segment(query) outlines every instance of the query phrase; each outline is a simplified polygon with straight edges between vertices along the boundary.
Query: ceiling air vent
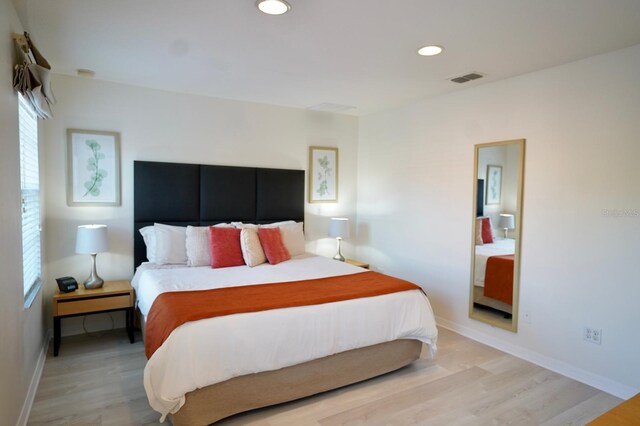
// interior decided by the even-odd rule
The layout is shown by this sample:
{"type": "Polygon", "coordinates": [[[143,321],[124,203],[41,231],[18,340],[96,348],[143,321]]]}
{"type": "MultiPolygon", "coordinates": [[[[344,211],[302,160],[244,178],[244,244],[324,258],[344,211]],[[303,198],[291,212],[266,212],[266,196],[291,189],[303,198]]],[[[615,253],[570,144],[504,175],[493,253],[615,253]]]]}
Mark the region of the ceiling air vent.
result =
{"type": "Polygon", "coordinates": [[[484,77],[486,75],[477,72],[473,72],[462,76],[451,78],[449,80],[456,83],[464,83],[484,77]]]}

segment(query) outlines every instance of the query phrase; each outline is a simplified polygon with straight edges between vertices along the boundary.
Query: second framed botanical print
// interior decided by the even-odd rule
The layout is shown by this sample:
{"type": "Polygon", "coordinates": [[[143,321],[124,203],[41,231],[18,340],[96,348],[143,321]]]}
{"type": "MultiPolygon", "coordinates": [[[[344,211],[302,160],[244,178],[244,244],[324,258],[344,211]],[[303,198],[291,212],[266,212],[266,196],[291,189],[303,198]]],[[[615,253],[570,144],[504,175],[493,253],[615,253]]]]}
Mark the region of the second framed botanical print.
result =
{"type": "Polygon", "coordinates": [[[338,148],[326,147],[318,147],[312,146],[309,150],[309,203],[338,202],[338,148]]]}

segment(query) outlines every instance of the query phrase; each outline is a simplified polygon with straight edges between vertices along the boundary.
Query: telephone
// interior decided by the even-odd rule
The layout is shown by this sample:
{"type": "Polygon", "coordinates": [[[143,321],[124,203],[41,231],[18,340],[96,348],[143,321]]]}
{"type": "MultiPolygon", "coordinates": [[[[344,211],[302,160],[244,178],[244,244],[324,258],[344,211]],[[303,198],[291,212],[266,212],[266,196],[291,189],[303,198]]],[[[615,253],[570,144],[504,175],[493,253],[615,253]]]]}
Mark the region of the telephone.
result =
{"type": "Polygon", "coordinates": [[[74,291],[78,288],[78,284],[76,280],[72,277],[69,276],[67,277],[56,278],[57,283],[60,291],[65,293],[69,292],[74,291]]]}

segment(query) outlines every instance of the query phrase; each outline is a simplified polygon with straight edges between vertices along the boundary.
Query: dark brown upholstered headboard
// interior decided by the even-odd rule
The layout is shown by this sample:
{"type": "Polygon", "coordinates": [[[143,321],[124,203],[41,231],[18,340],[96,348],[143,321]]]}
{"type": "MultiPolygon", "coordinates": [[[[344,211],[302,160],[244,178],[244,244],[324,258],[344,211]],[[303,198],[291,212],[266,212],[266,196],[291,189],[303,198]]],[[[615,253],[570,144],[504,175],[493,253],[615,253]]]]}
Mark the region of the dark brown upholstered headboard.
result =
{"type": "Polygon", "coordinates": [[[304,221],[304,186],[305,174],[304,170],[293,170],[203,165],[139,161],[134,161],[134,269],[146,260],[146,248],[138,229],[156,223],[184,226],[206,226],[223,222],[240,221],[250,223],[268,223],[286,220],[304,221]]]}

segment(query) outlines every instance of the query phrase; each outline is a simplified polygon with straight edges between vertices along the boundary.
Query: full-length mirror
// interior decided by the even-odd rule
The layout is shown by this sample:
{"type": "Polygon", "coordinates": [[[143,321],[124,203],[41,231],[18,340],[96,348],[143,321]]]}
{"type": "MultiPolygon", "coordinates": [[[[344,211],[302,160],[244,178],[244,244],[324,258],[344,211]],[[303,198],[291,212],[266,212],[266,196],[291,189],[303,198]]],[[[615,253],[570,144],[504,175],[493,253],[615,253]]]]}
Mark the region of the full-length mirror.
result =
{"type": "Polygon", "coordinates": [[[474,176],[473,221],[470,296],[470,317],[514,332],[517,330],[521,234],[525,139],[514,140],[475,145],[474,176]]]}

